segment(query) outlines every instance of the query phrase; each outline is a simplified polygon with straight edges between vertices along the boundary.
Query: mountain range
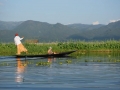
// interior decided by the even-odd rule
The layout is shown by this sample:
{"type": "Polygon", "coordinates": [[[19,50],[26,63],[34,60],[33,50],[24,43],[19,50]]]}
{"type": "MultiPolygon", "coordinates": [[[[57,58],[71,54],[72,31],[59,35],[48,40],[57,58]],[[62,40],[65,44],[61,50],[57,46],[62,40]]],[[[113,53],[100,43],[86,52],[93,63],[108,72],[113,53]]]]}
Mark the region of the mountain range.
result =
{"type": "Polygon", "coordinates": [[[13,42],[13,40],[15,33],[18,33],[20,37],[24,36],[25,37],[24,40],[35,39],[39,40],[39,42],[51,42],[58,41],[75,40],[84,40],[88,41],[92,40],[111,40],[109,39],[119,40],[120,38],[120,21],[114,22],[107,25],[97,24],[99,25],[79,24],[81,23],[74,24],[64,25],[60,23],[52,24],[50,24],[46,22],[35,21],[31,20],[27,20],[27,21],[14,22],[10,22],[0,21],[0,42],[13,42]]]}

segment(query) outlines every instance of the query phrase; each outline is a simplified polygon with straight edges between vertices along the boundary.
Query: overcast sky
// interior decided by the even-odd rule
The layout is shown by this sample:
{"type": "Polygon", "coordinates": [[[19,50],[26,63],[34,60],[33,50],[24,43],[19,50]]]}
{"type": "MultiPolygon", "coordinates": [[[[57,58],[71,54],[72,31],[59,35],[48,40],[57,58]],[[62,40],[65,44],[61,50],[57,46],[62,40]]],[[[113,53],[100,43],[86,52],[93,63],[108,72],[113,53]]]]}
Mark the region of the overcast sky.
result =
{"type": "Polygon", "coordinates": [[[114,21],[120,20],[120,0],[0,0],[0,21],[20,21],[33,20],[37,21],[46,22],[53,24],[57,23],[66,24],[78,23],[87,24],[107,24],[111,22],[116,22],[114,21]]]}

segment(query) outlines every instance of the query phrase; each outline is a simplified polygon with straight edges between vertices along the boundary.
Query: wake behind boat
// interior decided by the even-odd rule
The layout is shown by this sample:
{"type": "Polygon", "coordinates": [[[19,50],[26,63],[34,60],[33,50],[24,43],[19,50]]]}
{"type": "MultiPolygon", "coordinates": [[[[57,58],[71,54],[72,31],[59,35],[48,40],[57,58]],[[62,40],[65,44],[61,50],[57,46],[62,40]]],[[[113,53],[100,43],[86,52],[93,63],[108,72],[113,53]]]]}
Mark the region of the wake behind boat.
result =
{"type": "Polygon", "coordinates": [[[48,54],[36,55],[13,55],[17,58],[21,58],[30,57],[28,58],[37,57],[63,57],[68,55],[74,52],[76,52],[76,50],[72,50],[74,51],[61,52],[61,53],[52,54],[48,54]]]}

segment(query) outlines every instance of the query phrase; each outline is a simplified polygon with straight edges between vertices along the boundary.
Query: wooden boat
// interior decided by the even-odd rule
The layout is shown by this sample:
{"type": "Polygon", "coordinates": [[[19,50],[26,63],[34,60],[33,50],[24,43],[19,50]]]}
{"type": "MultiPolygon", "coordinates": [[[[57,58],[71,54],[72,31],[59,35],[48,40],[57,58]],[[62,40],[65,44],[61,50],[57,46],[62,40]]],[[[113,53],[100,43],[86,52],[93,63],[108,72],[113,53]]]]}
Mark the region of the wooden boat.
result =
{"type": "Polygon", "coordinates": [[[28,58],[37,57],[64,57],[74,52],[76,52],[76,50],[72,50],[74,51],[61,52],[62,53],[53,54],[49,54],[37,55],[15,55],[16,58],[21,58],[30,57],[28,58]]]}

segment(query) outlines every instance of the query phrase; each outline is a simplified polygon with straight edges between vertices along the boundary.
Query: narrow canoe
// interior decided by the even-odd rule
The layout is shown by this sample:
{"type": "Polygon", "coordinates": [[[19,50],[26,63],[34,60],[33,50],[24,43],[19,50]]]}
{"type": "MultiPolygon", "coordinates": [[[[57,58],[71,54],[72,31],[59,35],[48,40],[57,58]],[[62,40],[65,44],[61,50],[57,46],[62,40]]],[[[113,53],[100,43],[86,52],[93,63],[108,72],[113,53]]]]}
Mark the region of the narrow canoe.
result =
{"type": "Polygon", "coordinates": [[[37,57],[63,57],[68,55],[74,52],[76,52],[76,50],[72,50],[74,51],[60,52],[62,53],[53,54],[49,54],[37,55],[15,55],[16,58],[21,58],[30,57],[28,58],[37,57]]]}

